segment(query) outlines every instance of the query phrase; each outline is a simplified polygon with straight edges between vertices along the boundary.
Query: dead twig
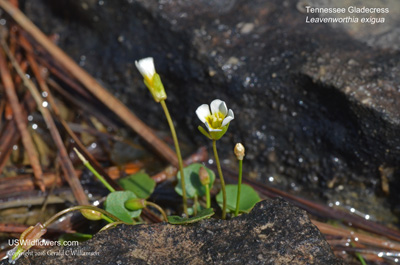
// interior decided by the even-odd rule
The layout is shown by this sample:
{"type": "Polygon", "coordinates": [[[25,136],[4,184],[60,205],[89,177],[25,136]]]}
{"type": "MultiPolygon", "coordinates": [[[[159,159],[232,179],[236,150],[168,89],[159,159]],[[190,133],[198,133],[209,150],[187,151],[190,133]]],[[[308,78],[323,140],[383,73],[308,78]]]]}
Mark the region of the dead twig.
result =
{"type": "Polygon", "coordinates": [[[368,245],[391,250],[400,251],[400,243],[396,242],[390,240],[364,234],[348,230],[348,229],[337,227],[321,222],[315,220],[311,220],[313,224],[317,226],[320,231],[324,234],[338,236],[340,236],[347,239],[351,239],[352,241],[368,245]]]}
{"type": "MultiPolygon", "coordinates": [[[[6,196],[6,195],[18,192],[34,190],[34,181],[31,174],[25,174],[12,177],[4,178],[0,178],[0,194],[6,196]]],[[[124,165],[119,168],[114,166],[113,167],[105,168],[105,170],[112,180],[117,180],[123,176],[132,174],[136,173],[142,169],[141,165],[136,163],[129,163],[124,165]]],[[[44,184],[48,190],[52,185],[56,181],[56,186],[61,187],[63,182],[59,179],[57,179],[56,173],[52,173],[44,173],[43,177],[44,184]]],[[[75,170],[75,174],[79,177],[81,176],[82,172],[81,170],[75,170]]]]}
{"type": "Polygon", "coordinates": [[[116,125],[98,111],[93,108],[88,104],[84,102],[73,96],[65,90],[56,82],[53,79],[49,78],[46,80],[50,87],[51,87],[66,100],[71,103],[75,106],[78,107],[81,112],[87,113],[95,117],[102,123],[106,126],[110,127],[111,128],[116,129],[116,125]]]}
{"type": "MultiPolygon", "coordinates": [[[[96,159],[91,155],[78,137],[71,129],[65,120],[61,117],[60,112],[58,108],[54,98],[39,70],[39,67],[31,54],[32,48],[29,42],[21,35],[20,40],[21,45],[26,49],[26,56],[33,72],[39,85],[42,90],[47,93],[47,98],[54,113],[62,125],[65,130],[68,134],[75,142],[79,151],[85,154],[85,155],[95,169],[102,174],[104,178],[108,181],[110,181],[110,177],[108,175],[103,169],[96,159]]],[[[114,181],[113,184],[117,185],[114,181]]],[[[114,185],[113,188],[117,188],[114,185]]]]}
{"type": "MultiPolygon", "coordinates": [[[[257,191],[264,196],[272,198],[278,197],[282,197],[297,206],[316,216],[337,220],[340,220],[344,223],[351,223],[353,227],[357,227],[375,234],[381,235],[396,241],[400,241],[400,232],[385,226],[341,210],[330,207],[301,198],[280,190],[250,179],[244,179],[243,182],[252,186],[257,191]]],[[[234,175],[230,169],[226,169],[230,182],[236,180],[235,173],[234,175]]]]}
{"type": "Polygon", "coordinates": [[[10,52],[6,43],[2,41],[2,46],[8,57],[9,57],[10,61],[20,77],[22,78],[24,84],[32,95],[35,100],[38,107],[50,131],[50,133],[58,149],[60,157],[61,165],[66,179],[69,184],[76,199],[78,203],[82,205],[89,204],[88,200],[78,178],[75,173],[74,168],[66,150],[61,137],[59,133],[48,109],[43,104],[44,102],[39,92],[31,80],[26,77],[20,66],[10,52]]]}
{"type": "MultiPolygon", "coordinates": [[[[23,112],[16,93],[13,82],[12,83],[11,75],[7,66],[6,59],[3,53],[4,52],[0,52],[0,70],[3,83],[8,99],[13,111],[13,116],[17,127],[22,137],[22,141],[28,155],[35,177],[36,183],[43,192],[45,189],[42,178],[43,173],[40,164],[36,150],[34,146],[33,141],[27,129],[25,120],[23,117],[23,112]]],[[[1,41],[4,43],[4,40],[1,41]]]]}
{"type": "MultiPolygon", "coordinates": [[[[20,138],[20,135],[14,120],[8,120],[4,128],[0,137],[0,173],[2,172],[5,165],[12,151],[12,147],[17,143],[20,138]]],[[[22,105],[23,107],[23,115],[24,117],[34,109],[36,105],[32,97],[31,97],[30,93],[26,93],[23,99],[22,105]]],[[[27,123],[26,119],[24,123],[27,123]]]]}

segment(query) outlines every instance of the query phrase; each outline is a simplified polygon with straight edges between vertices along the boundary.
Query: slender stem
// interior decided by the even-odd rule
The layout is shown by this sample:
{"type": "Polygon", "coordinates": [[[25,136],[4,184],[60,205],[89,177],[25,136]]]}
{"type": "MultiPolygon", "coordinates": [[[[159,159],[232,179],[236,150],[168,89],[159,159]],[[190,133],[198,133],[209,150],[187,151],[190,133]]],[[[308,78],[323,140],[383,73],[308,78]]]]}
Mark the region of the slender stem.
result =
{"type": "Polygon", "coordinates": [[[239,171],[238,182],[237,199],[236,205],[235,216],[238,216],[239,211],[240,197],[241,190],[242,176],[242,168],[243,160],[239,160],[239,171]]]}
{"type": "Polygon", "coordinates": [[[221,167],[218,155],[216,144],[216,140],[213,140],[213,147],[214,155],[218,171],[220,177],[221,187],[223,195],[223,204],[222,215],[222,219],[225,219],[226,217],[226,205],[227,201],[226,197],[225,182],[223,176],[221,167]]]}
{"type": "Polygon", "coordinates": [[[195,217],[197,215],[198,203],[198,196],[197,193],[194,197],[194,200],[193,211],[195,217]]]}
{"type": "Polygon", "coordinates": [[[89,162],[90,161],[86,161],[84,164],[102,183],[110,192],[115,192],[115,190],[104,178],[104,177],[99,174],[92,166],[89,162]]]}
{"type": "Polygon", "coordinates": [[[158,205],[152,202],[146,201],[146,205],[152,206],[153,207],[157,209],[162,214],[164,219],[165,219],[166,222],[168,222],[168,219],[166,214],[164,210],[158,205]]]}
{"type": "Polygon", "coordinates": [[[115,192],[115,190],[104,178],[104,177],[99,174],[91,165],[88,160],[87,160],[75,147],[74,150],[77,154],[79,158],[88,169],[97,177],[110,192],[115,192]]]}
{"type": "Polygon", "coordinates": [[[180,173],[181,177],[182,192],[183,202],[184,213],[188,216],[187,205],[187,198],[185,185],[185,181],[183,169],[183,163],[179,145],[178,139],[176,134],[174,125],[168,110],[165,100],[161,100],[160,103],[165,113],[171,132],[174,142],[177,156],[178,160],[180,173]]]}
{"type": "Polygon", "coordinates": [[[206,192],[206,207],[209,208],[211,207],[211,202],[210,193],[210,189],[208,183],[206,186],[205,184],[206,192]]]}
{"type": "MultiPolygon", "coordinates": [[[[81,206],[76,206],[65,209],[59,212],[54,215],[43,224],[44,229],[45,228],[51,224],[53,222],[59,218],[63,215],[69,212],[85,209],[97,211],[108,217],[117,221],[122,221],[117,217],[110,213],[104,210],[94,206],[90,206],[86,205],[85,206],[79,205],[81,206]]],[[[126,224],[129,224],[127,223],[123,222],[126,224]]]]}
{"type": "Polygon", "coordinates": [[[113,220],[108,217],[104,215],[101,215],[101,218],[109,223],[115,222],[113,220]]]}
{"type": "Polygon", "coordinates": [[[117,222],[113,222],[106,225],[104,227],[99,230],[99,232],[104,231],[108,229],[112,226],[114,226],[120,224],[126,224],[125,222],[119,221],[115,221],[117,222]]]}

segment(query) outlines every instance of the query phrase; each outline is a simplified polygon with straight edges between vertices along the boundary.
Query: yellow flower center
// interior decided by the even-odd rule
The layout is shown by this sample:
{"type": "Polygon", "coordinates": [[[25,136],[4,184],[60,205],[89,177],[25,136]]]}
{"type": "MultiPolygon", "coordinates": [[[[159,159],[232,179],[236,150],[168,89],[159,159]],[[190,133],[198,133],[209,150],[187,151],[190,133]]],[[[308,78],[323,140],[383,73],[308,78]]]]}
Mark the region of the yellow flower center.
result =
{"type": "Polygon", "coordinates": [[[148,84],[148,85],[152,87],[153,85],[153,80],[150,76],[146,75],[145,74],[144,78],[148,84]]]}
{"type": "Polygon", "coordinates": [[[225,117],[221,112],[216,112],[216,113],[208,115],[206,118],[206,120],[209,125],[212,129],[220,129],[222,127],[222,123],[225,117]]]}

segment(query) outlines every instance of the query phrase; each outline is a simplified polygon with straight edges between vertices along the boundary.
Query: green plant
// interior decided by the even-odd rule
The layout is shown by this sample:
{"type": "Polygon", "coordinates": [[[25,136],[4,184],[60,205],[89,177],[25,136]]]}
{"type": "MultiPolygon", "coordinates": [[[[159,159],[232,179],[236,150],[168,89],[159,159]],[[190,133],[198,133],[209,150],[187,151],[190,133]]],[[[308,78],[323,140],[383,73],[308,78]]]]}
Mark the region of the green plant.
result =
{"type": "Polygon", "coordinates": [[[220,163],[216,145],[216,141],[220,139],[226,132],[228,128],[230,123],[234,118],[234,114],[232,110],[227,108],[225,102],[218,99],[214,99],[211,103],[209,107],[206,103],[202,105],[197,108],[196,113],[198,117],[205,125],[208,131],[207,133],[203,127],[199,126],[198,128],[200,132],[212,141],[214,155],[221,183],[222,195],[223,193],[222,219],[226,218],[226,199],[225,183],[220,163]]]}
{"type": "MultiPolygon", "coordinates": [[[[169,125],[174,142],[176,152],[178,160],[179,168],[180,172],[182,176],[184,175],[183,166],[183,162],[180,150],[178,139],[175,130],[175,128],[170,115],[165,101],[167,97],[165,90],[160,77],[155,70],[154,61],[152,57],[148,57],[134,62],[137,68],[143,77],[145,85],[147,86],[154,98],[156,102],[160,103],[163,109],[169,125]]],[[[182,188],[183,194],[182,193],[183,201],[183,208],[186,215],[188,215],[187,208],[187,198],[185,189],[183,187],[185,187],[184,178],[182,178],[182,188]]]]}
{"type": "MultiPolygon", "coordinates": [[[[256,203],[260,201],[260,198],[256,191],[250,186],[245,184],[240,185],[242,188],[241,193],[242,195],[239,202],[239,212],[247,213],[253,208],[256,203]]],[[[226,185],[227,203],[227,211],[231,212],[235,212],[236,210],[237,201],[238,185],[229,184],[231,185],[226,185]]],[[[219,192],[216,197],[216,199],[221,208],[223,200],[222,192],[219,192]]]]}

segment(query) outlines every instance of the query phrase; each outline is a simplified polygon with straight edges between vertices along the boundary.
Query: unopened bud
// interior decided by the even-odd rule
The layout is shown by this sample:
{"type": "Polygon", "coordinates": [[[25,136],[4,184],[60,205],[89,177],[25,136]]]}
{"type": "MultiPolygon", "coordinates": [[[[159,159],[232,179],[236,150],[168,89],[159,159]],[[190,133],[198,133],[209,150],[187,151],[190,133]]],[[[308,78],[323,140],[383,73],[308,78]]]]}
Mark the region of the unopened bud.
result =
{"type": "Polygon", "coordinates": [[[147,86],[154,98],[156,102],[160,102],[161,100],[165,100],[167,97],[163,84],[162,84],[160,76],[156,73],[154,63],[154,61],[152,57],[148,57],[135,62],[135,64],[137,68],[141,74],[143,76],[145,85],[147,86]]]}
{"type": "Polygon", "coordinates": [[[134,211],[142,209],[146,207],[146,201],[145,199],[135,198],[134,199],[130,199],[126,201],[124,205],[125,205],[126,208],[132,211],[134,211]]]}
{"type": "Polygon", "coordinates": [[[199,174],[200,181],[203,186],[209,185],[210,181],[210,177],[207,171],[204,167],[200,167],[199,174]]]}
{"type": "Polygon", "coordinates": [[[238,143],[235,145],[234,152],[238,160],[243,160],[243,159],[245,155],[245,150],[244,146],[240,143],[238,143]]]}
{"type": "Polygon", "coordinates": [[[83,210],[80,210],[81,214],[86,218],[89,220],[95,221],[103,219],[102,218],[102,214],[100,212],[92,210],[85,209],[81,209],[83,210]]]}

